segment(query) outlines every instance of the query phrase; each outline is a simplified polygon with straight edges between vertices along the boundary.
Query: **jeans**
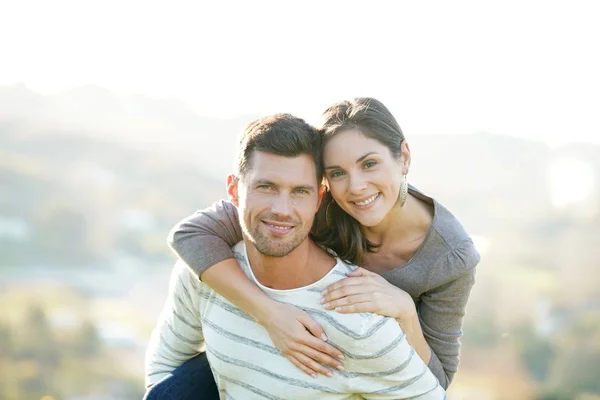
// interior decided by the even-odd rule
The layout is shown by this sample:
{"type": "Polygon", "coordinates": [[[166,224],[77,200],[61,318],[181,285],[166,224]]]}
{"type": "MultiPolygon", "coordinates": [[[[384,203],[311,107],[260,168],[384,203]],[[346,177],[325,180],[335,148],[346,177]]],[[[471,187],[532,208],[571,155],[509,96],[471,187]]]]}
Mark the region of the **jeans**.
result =
{"type": "Polygon", "coordinates": [[[219,395],[217,387],[205,353],[201,354],[189,360],[180,366],[167,376],[147,390],[143,400],[219,400],[219,395]]]}

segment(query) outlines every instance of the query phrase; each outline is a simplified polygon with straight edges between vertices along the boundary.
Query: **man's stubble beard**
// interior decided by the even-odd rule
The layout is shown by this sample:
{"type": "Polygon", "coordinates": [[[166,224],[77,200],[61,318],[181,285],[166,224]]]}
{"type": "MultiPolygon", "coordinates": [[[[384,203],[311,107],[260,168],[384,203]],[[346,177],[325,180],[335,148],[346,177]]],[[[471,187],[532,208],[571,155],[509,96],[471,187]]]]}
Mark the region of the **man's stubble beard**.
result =
{"type": "MultiPolygon", "coordinates": [[[[261,232],[261,228],[262,222],[259,222],[254,225],[252,232],[249,231],[247,225],[242,223],[242,230],[246,238],[254,245],[258,252],[265,256],[272,257],[283,257],[289,254],[297,248],[308,236],[308,231],[305,235],[301,232],[295,232],[293,237],[281,240],[267,238],[266,233],[261,232]]],[[[301,229],[301,224],[295,225],[294,230],[301,229]]]]}

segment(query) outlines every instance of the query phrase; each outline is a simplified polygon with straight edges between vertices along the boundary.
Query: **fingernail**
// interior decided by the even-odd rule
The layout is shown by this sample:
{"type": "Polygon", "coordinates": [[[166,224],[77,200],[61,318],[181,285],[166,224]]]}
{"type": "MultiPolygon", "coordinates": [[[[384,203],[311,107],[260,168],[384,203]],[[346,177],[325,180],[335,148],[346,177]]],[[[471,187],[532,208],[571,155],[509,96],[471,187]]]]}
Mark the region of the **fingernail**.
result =
{"type": "Polygon", "coordinates": [[[341,371],[344,371],[344,367],[340,365],[341,366],[337,366],[337,369],[341,371]]]}
{"type": "Polygon", "coordinates": [[[343,360],[345,359],[345,357],[342,353],[342,355],[338,356],[338,359],[343,360]]]}
{"type": "Polygon", "coordinates": [[[321,298],[320,303],[322,304],[327,300],[324,298],[325,297],[321,298]]]}
{"type": "Polygon", "coordinates": [[[333,377],[333,373],[332,372],[328,372],[327,375],[329,377],[333,377]]]}
{"type": "Polygon", "coordinates": [[[342,307],[339,307],[335,308],[335,311],[339,312],[344,308],[342,307]]]}
{"type": "Polygon", "coordinates": [[[323,305],[325,308],[329,308],[330,307],[330,303],[326,303],[323,305]]]}
{"type": "Polygon", "coordinates": [[[326,333],[322,333],[321,336],[322,340],[327,341],[328,339],[326,335],[324,334],[326,333]]]}
{"type": "Polygon", "coordinates": [[[323,296],[328,292],[325,290],[323,290],[321,293],[322,297],[323,296]]]}
{"type": "Polygon", "coordinates": [[[313,373],[313,374],[310,375],[314,378],[318,377],[317,376],[317,375],[313,373]]]}

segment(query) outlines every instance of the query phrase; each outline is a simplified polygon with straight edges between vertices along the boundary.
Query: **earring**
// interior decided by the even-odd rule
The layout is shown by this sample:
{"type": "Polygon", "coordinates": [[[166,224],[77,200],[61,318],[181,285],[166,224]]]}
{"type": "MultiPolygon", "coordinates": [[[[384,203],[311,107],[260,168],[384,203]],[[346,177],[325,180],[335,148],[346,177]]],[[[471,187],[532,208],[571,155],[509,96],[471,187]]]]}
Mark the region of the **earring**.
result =
{"type": "Polygon", "coordinates": [[[399,197],[400,202],[400,206],[403,207],[406,201],[408,194],[408,186],[407,175],[404,175],[404,180],[402,184],[401,183],[400,194],[400,199],[399,197]]]}
{"type": "Polygon", "coordinates": [[[326,224],[328,228],[333,228],[334,223],[333,218],[331,207],[335,202],[335,200],[332,200],[328,205],[326,209],[326,224]]]}

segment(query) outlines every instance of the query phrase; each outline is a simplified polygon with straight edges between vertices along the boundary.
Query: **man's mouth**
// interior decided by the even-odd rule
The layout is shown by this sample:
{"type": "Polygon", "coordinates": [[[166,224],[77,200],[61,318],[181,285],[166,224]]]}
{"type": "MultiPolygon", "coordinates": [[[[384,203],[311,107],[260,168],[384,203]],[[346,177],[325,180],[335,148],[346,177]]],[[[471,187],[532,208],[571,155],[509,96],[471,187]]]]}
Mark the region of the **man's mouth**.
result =
{"type": "Polygon", "coordinates": [[[262,221],[266,226],[269,230],[275,233],[283,234],[288,232],[292,230],[294,227],[294,225],[267,221],[262,221]]]}

